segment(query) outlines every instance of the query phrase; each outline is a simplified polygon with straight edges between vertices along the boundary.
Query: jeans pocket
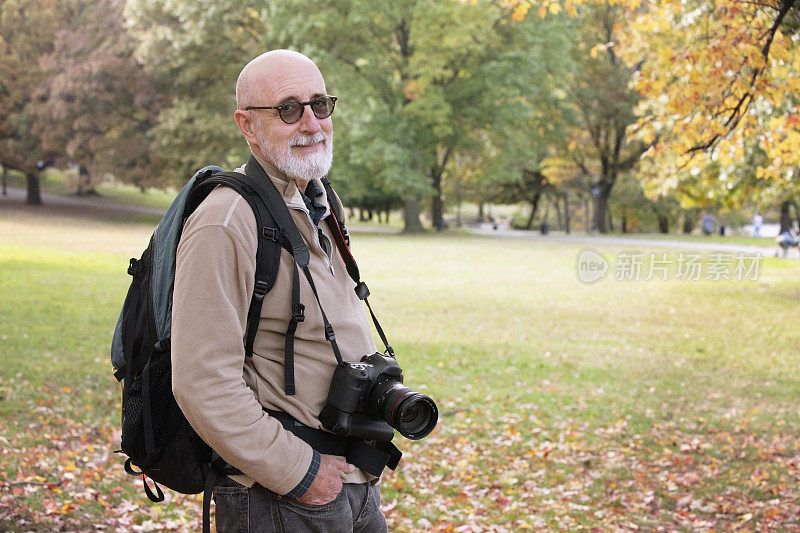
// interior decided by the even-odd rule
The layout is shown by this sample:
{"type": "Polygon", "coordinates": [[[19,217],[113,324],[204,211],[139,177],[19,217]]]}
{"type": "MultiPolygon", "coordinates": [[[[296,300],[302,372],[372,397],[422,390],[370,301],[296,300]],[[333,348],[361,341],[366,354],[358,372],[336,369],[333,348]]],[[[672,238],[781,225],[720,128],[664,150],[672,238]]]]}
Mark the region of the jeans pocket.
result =
{"type": "Polygon", "coordinates": [[[214,488],[213,497],[215,504],[215,525],[218,533],[248,533],[249,502],[249,493],[247,488],[225,476],[214,488]]]}
{"type": "Polygon", "coordinates": [[[322,505],[314,505],[302,503],[292,498],[282,498],[280,504],[281,519],[286,531],[344,532],[352,532],[353,523],[352,512],[347,496],[343,489],[334,500],[322,505]]]}

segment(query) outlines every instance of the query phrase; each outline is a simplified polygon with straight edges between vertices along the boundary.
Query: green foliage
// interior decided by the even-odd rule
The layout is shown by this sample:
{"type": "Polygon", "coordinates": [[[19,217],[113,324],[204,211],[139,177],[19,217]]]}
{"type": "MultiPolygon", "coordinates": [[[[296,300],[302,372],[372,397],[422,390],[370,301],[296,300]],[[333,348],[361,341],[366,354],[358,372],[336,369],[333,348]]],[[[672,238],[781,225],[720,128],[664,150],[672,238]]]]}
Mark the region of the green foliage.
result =
{"type": "Polygon", "coordinates": [[[175,185],[182,183],[197,169],[208,164],[227,165],[229,159],[235,160],[237,166],[246,159],[247,147],[233,121],[235,81],[243,65],[267,44],[259,39],[267,34],[255,24],[255,11],[244,2],[211,2],[130,0],[125,11],[129,31],[137,43],[136,51],[148,72],[154,76],[164,103],[151,133],[154,145],[153,150],[161,159],[159,165],[163,182],[175,185]]]}
{"type": "Polygon", "coordinates": [[[252,2],[219,2],[212,5],[189,2],[132,0],[127,7],[128,25],[138,42],[138,53],[168,98],[153,133],[157,153],[169,154],[171,166],[180,177],[201,164],[243,156],[247,151],[232,122],[232,87],[241,65],[262,51],[287,46],[308,54],[320,65],[330,91],[340,97],[336,115],[336,155],[332,173],[346,198],[374,198],[395,203],[399,197],[419,200],[433,194],[435,215],[441,212],[443,179],[450,178],[456,157],[484,157],[488,136],[495,136],[493,151],[506,161],[541,145],[553,123],[553,109],[558,108],[558,77],[565,71],[559,50],[566,50],[567,37],[560,20],[512,22],[509,11],[489,2],[442,2],[431,0],[408,0],[377,4],[364,0],[320,1],[311,10],[305,2],[291,1],[268,5],[252,2]]]}

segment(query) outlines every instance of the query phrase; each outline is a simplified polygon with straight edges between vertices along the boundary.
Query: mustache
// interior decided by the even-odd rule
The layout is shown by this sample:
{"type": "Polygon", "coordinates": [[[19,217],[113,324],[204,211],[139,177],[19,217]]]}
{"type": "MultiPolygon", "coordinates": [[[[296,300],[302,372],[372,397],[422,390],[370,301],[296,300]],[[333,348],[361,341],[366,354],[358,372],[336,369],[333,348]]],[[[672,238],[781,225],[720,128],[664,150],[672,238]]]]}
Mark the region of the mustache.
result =
{"type": "Polygon", "coordinates": [[[327,143],[328,137],[323,131],[319,131],[314,134],[310,135],[299,134],[291,139],[288,143],[290,147],[295,146],[309,145],[321,142],[327,143]]]}

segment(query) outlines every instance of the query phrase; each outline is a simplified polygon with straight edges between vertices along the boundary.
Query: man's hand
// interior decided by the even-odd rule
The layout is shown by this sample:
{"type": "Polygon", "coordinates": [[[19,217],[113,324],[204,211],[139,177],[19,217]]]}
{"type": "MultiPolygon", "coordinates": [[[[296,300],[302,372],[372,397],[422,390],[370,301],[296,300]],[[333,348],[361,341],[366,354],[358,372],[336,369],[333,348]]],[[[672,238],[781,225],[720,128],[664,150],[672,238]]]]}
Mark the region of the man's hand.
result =
{"type": "Polygon", "coordinates": [[[296,501],[306,504],[315,505],[322,505],[333,501],[338,495],[342,488],[342,481],[340,476],[340,472],[349,473],[353,472],[355,467],[352,465],[328,455],[321,455],[321,463],[316,476],[306,493],[296,501]]]}

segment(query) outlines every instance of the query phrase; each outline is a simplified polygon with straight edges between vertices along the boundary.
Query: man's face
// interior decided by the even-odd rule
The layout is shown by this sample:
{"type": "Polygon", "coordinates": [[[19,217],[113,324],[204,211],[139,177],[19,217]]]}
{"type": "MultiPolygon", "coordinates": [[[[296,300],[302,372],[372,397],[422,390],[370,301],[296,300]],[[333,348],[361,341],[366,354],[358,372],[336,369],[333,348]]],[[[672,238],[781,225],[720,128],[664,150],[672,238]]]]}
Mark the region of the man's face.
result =
{"type": "MultiPolygon", "coordinates": [[[[285,124],[275,109],[250,111],[255,127],[255,133],[262,156],[271,164],[295,180],[308,180],[322,177],[328,173],[332,160],[332,118],[319,119],[314,115],[309,106],[305,106],[300,120],[293,124],[285,124]]],[[[309,61],[282,61],[272,69],[268,78],[263,80],[263,101],[254,105],[276,106],[291,101],[306,102],[318,96],[325,96],[326,92],[324,81],[317,68],[309,61]]]]}

